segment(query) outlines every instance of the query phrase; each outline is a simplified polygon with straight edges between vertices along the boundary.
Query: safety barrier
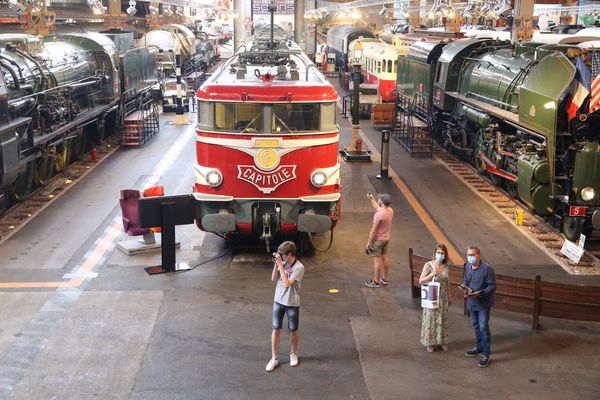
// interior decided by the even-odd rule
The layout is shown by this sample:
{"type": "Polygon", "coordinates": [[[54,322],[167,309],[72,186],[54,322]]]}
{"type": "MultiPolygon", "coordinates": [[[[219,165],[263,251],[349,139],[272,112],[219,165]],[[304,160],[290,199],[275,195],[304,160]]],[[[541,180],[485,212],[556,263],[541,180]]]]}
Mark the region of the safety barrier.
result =
{"type": "MultiPolygon", "coordinates": [[[[600,287],[569,284],[564,284],[542,281],[540,275],[536,275],[535,279],[528,279],[496,275],[495,308],[520,313],[532,315],[532,329],[540,330],[540,316],[572,320],[600,322],[600,287]]],[[[413,248],[409,248],[409,263],[412,298],[420,298],[420,287],[418,280],[425,263],[432,259],[413,254],[413,248]]],[[[468,314],[466,303],[462,291],[456,286],[463,282],[463,266],[449,265],[449,295],[453,298],[462,298],[464,314],[468,314]]]]}

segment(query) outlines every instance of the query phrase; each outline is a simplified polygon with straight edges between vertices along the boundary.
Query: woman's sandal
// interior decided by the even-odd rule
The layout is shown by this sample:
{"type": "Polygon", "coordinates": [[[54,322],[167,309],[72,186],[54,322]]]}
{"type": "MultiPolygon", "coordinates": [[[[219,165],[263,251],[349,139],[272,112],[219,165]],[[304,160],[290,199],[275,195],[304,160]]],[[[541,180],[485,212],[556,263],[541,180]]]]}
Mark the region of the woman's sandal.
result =
{"type": "Polygon", "coordinates": [[[442,345],[442,347],[441,345],[442,349],[444,352],[448,352],[449,349],[447,345],[442,345]]]}
{"type": "Polygon", "coordinates": [[[433,353],[434,351],[434,350],[433,346],[427,346],[426,351],[427,349],[427,352],[433,353]]]}

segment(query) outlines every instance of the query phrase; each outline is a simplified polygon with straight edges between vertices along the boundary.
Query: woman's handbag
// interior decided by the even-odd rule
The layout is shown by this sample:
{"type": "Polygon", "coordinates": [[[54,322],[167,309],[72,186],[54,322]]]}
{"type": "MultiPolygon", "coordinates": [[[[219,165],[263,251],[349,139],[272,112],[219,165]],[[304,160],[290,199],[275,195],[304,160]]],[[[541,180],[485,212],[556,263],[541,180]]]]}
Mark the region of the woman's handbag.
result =
{"type": "Polygon", "coordinates": [[[433,280],[426,284],[421,284],[421,307],[431,309],[438,309],[439,305],[440,283],[433,280]]]}

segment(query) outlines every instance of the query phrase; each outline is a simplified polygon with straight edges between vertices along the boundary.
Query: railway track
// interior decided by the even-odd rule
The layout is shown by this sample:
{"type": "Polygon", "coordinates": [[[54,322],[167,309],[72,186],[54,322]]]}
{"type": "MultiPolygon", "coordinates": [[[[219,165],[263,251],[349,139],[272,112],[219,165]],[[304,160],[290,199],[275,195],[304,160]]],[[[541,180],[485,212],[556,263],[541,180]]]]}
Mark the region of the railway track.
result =
{"type": "Polygon", "coordinates": [[[540,217],[531,213],[523,203],[511,197],[485,177],[479,175],[473,167],[436,145],[434,149],[434,156],[456,176],[489,204],[497,210],[508,220],[515,224],[515,214],[517,209],[523,209],[523,223],[518,228],[530,238],[570,274],[585,275],[600,275],[600,233],[594,235],[586,241],[585,252],[579,263],[574,263],[560,252],[565,239],[559,232],[540,217]]]}
{"type": "Polygon", "coordinates": [[[96,152],[94,161],[90,153],[86,154],[82,159],[68,166],[66,170],[55,176],[44,186],[37,189],[29,195],[27,199],[10,208],[0,219],[0,244],[8,239],[22,228],[37,215],[50,205],[63,194],[69,190],[74,184],[91,171],[117,149],[119,148],[119,140],[118,135],[112,135],[101,144],[95,147],[96,152]]]}

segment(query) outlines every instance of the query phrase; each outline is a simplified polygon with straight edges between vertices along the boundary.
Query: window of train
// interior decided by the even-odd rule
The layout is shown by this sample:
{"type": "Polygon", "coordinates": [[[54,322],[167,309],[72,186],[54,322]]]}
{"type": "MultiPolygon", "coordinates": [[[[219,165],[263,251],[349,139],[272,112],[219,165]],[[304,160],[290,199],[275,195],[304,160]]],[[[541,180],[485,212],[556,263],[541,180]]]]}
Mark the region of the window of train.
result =
{"type": "Polygon", "coordinates": [[[337,131],[338,127],[336,123],[337,111],[337,106],[335,102],[331,103],[322,103],[320,109],[320,115],[321,119],[320,130],[323,132],[328,132],[337,131]]]}
{"type": "Polygon", "coordinates": [[[273,104],[272,109],[272,132],[302,132],[319,131],[321,114],[320,112],[321,104],[295,103],[287,104],[273,104]]]}
{"type": "Polygon", "coordinates": [[[381,73],[381,61],[377,61],[377,73],[381,73]]]}
{"type": "Polygon", "coordinates": [[[394,74],[397,74],[398,66],[398,60],[394,60],[393,71],[394,74]]]}
{"type": "Polygon", "coordinates": [[[261,104],[243,103],[215,103],[215,131],[243,132],[263,132],[263,112],[261,104]]]}
{"type": "Polygon", "coordinates": [[[198,101],[198,129],[203,130],[210,131],[214,130],[214,104],[210,102],[204,102],[198,101]]]}
{"type": "Polygon", "coordinates": [[[392,71],[392,60],[388,60],[387,63],[387,71],[385,72],[391,73],[392,71]]]}

